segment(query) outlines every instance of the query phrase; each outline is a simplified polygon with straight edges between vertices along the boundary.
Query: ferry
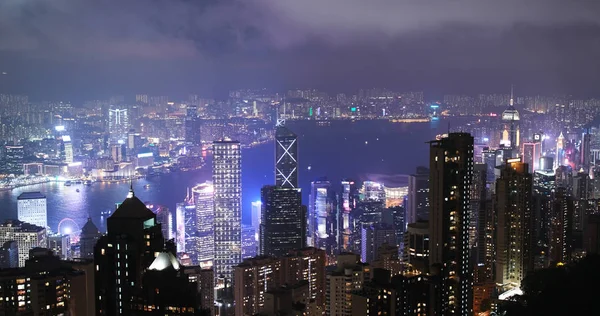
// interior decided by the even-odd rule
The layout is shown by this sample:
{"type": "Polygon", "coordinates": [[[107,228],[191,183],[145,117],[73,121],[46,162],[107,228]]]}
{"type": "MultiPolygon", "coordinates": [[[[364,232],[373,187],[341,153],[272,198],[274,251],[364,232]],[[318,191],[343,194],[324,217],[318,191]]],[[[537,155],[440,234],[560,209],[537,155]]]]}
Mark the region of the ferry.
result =
{"type": "Polygon", "coordinates": [[[72,181],[67,181],[63,184],[66,186],[71,186],[72,185],[72,181]]]}
{"type": "Polygon", "coordinates": [[[150,184],[148,184],[144,185],[145,190],[146,189],[149,189],[150,188],[150,184]]]}

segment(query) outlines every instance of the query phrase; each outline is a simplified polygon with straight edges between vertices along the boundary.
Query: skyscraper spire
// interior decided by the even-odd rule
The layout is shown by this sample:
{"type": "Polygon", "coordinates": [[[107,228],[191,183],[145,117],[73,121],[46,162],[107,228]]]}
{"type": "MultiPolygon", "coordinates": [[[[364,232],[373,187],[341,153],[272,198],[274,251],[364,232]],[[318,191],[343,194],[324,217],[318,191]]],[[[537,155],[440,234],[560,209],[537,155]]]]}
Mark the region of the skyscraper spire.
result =
{"type": "Polygon", "coordinates": [[[133,189],[133,180],[131,177],[130,182],[130,189],[128,193],[127,198],[133,198],[135,195],[133,189]]]}
{"type": "Polygon", "coordinates": [[[511,83],[511,91],[510,102],[510,106],[514,106],[514,95],[513,93],[514,87],[511,83]]]}

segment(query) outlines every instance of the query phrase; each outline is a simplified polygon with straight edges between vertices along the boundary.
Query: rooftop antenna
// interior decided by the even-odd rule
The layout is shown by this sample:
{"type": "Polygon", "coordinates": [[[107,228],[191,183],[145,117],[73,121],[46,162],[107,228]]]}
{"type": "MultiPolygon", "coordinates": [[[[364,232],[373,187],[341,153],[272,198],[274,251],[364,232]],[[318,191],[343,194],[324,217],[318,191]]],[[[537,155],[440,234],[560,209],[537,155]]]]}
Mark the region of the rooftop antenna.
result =
{"type": "Polygon", "coordinates": [[[127,198],[133,198],[135,195],[133,189],[133,177],[130,177],[130,187],[129,194],[128,192],[127,198]]]}
{"type": "Polygon", "coordinates": [[[448,134],[450,134],[450,122],[448,122],[448,134]]]}
{"type": "Polygon", "coordinates": [[[514,91],[514,85],[511,84],[511,88],[510,101],[510,106],[513,106],[514,104],[514,100],[513,95],[514,97],[513,91],[514,93],[513,89],[514,91]]]}

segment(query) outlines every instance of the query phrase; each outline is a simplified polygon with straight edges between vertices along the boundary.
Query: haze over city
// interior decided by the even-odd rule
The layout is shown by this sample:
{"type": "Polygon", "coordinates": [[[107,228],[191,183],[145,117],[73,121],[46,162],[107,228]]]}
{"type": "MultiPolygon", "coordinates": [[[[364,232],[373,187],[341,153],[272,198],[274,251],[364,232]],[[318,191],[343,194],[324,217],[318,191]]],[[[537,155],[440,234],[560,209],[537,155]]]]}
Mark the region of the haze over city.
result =
{"type": "Polygon", "coordinates": [[[183,96],[192,93],[206,94],[211,97],[223,97],[229,89],[266,87],[272,89],[317,88],[331,92],[347,92],[365,87],[386,87],[397,90],[424,90],[435,95],[450,93],[506,93],[510,84],[515,84],[525,94],[572,94],[584,97],[597,96],[594,86],[599,79],[598,39],[600,4],[590,1],[392,1],[329,0],[325,1],[257,0],[235,1],[154,1],[28,0],[0,2],[0,71],[7,73],[0,77],[0,92],[27,93],[38,100],[86,100],[117,94],[153,93],[183,96]]]}

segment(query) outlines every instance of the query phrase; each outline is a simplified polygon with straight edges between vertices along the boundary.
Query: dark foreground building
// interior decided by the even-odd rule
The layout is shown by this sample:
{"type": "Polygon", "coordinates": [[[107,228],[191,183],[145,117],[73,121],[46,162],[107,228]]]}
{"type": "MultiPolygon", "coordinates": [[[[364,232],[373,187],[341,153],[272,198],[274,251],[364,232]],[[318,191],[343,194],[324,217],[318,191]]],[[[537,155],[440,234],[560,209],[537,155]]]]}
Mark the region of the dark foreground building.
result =
{"type": "Polygon", "coordinates": [[[96,245],[94,253],[97,315],[192,315],[201,315],[198,292],[195,284],[191,283],[174,255],[174,245],[165,245],[160,223],[156,222],[156,215],[145,206],[130,189],[128,196],[107,221],[107,234],[101,238],[96,245]]]}

